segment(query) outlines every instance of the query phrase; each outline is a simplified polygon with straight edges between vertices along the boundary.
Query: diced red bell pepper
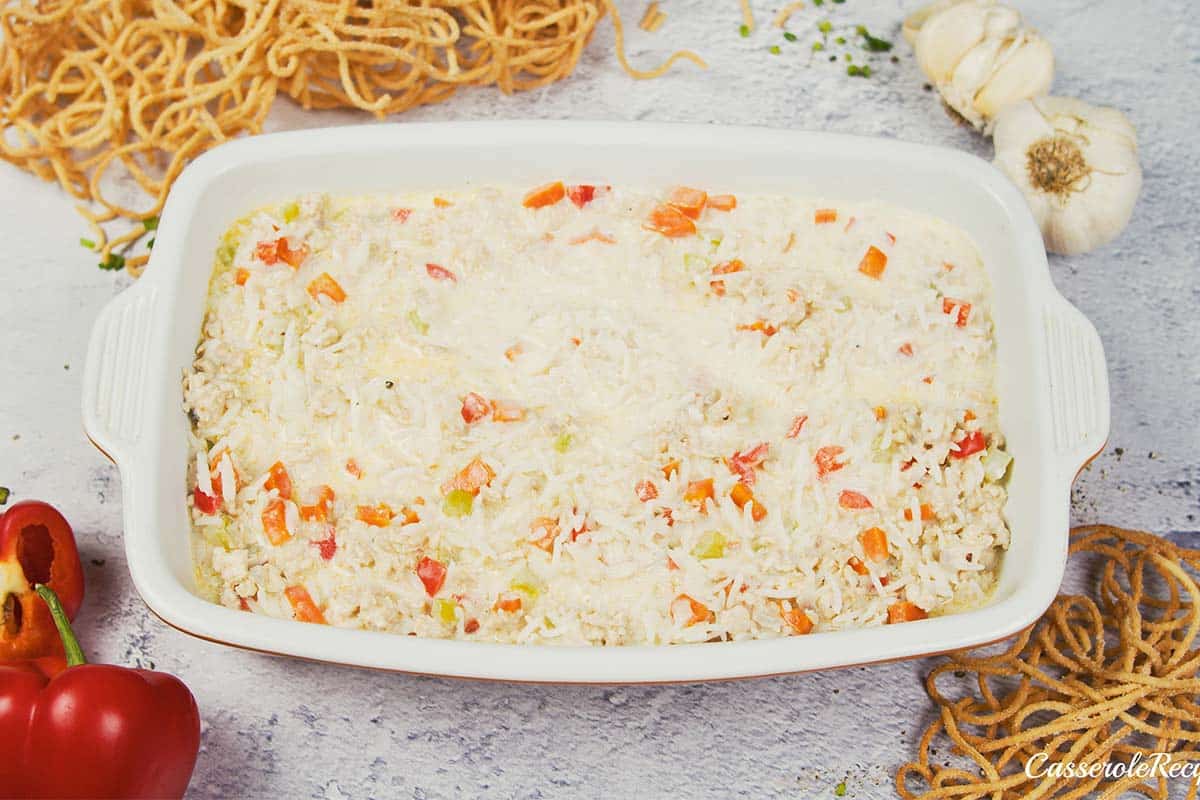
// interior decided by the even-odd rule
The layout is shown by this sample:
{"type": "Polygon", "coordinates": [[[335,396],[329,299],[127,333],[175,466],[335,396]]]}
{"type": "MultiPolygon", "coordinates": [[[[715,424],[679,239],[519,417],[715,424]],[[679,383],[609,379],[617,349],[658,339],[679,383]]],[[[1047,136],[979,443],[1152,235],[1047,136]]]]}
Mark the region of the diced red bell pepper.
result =
{"type": "Polygon", "coordinates": [[[316,301],[322,294],[337,304],[344,302],[348,296],[337,281],[327,273],[322,273],[309,283],[305,291],[316,301]]]}
{"type": "Polygon", "coordinates": [[[782,618],[792,629],[795,634],[800,635],[810,634],[813,628],[813,623],[806,613],[800,609],[785,609],[781,607],[780,612],[782,618]]]}
{"type": "Polygon", "coordinates": [[[712,478],[702,479],[703,480],[691,481],[687,486],[683,497],[685,501],[698,504],[699,508],[702,512],[706,512],[706,505],[707,501],[715,497],[714,483],[712,478]]]}
{"type": "Polygon", "coordinates": [[[298,584],[285,588],[285,595],[293,609],[293,618],[299,621],[318,624],[327,624],[324,614],[314,601],[306,587],[298,584]]]}
{"type": "Polygon", "coordinates": [[[570,186],[567,190],[567,194],[570,200],[576,207],[581,209],[595,198],[596,187],[593,185],[580,184],[570,186]]]}
{"type": "Polygon", "coordinates": [[[886,255],[880,250],[874,246],[870,246],[858,265],[858,269],[861,273],[877,280],[881,278],[885,270],[888,260],[886,255]]]}
{"type": "Polygon", "coordinates": [[[525,195],[523,202],[523,207],[534,209],[556,204],[563,199],[566,193],[564,185],[560,180],[537,187],[525,195]]]}
{"type": "Polygon", "coordinates": [[[707,207],[714,210],[727,212],[734,210],[737,206],[737,199],[735,195],[729,194],[712,195],[707,198],[707,207]]]}
{"type": "Polygon", "coordinates": [[[872,504],[866,496],[860,493],[848,490],[842,490],[839,496],[839,506],[844,509],[857,510],[872,508],[872,504]]]}
{"type": "Polygon", "coordinates": [[[464,421],[469,425],[487,418],[492,413],[492,404],[480,394],[471,391],[463,399],[460,413],[464,421]]]}
{"type": "Polygon", "coordinates": [[[749,487],[753,487],[756,480],[756,468],[760,466],[767,456],[769,449],[769,443],[761,442],[745,452],[737,451],[729,458],[725,462],[730,471],[749,487]]]}
{"type": "Polygon", "coordinates": [[[261,520],[265,534],[272,545],[278,546],[291,539],[291,534],[287,527],[286,520],[286,507],[284,501],[276,497],[271,499],[261,513],[261,520]]]}
{"type": "Polygon", "coordinates": [[[908,601],[900,601],[888,607],[887,624],[893,624],[920,620],[928,618],[928,614],[925,610],[914,604],[908,601]]]}
{"type": "Polygon", "coordinates": [[[292,499],[293,486],[290,476],[282,462],[276,461],[269,469],[269,474],[267,479],[264,483],[264,490],[276,490],[279,496],[284,499],[292,499]]]}
{"type": "Polygon", "coordinates": [[[966,434],[964,438],[955,443],[957,450],[950,450],[950,456],[959,459],[964,459],[974,454],[982,451],[986,449],[987,445],[986,437],[982,431],[973,431],[966,434]]]}
{"type": "Polygon", "coordinates": [[[786,435],[786,438],[797,438],[808,418],[807,415],[798,415],[794,419],[790,428],[786,435]]]}
{"type": "Polygon", "coordinates": [[[695,223],[679,209],[670,205],[658,205],[651,213],[643,228],[659,233],[669,238],[677,238],[694,235],[696,231],[695,223]]]}
{"type": "Polygon", "coordinates": [[[694,220],[699,218],[707,202],[707,193],[701,190],[681,186],[673,189],[666,204],[677,209],[687,217],[694,220]]]}
{"type": "Polygon", "coordinates": [[[658,498],[658,491],[656,486],[651,480],[644,480],[637,483],[635,487],[635,493],[640,502],[646,502],[658,498]]]}
{"type": "Polygon", "coordinates": [[[327,485],[323,485],[318,488],[317,501],[312,505],[300,506],[299,513],[302,520],[324,522],[328,520],[331,505],[335,497],[333,489],[327,485]]]}
{"type": "Polygon", "coordinates": [[[457,280],[455,273],[437,264],[431,263],[427,263],[425,267],[428,275],[435,280],[456,282],[457,280]]]}
{"type": "Polygon", "coordinates": [[[823,479],[832,472],[842,469],[846,465],[837,461],[837,457],[844,452],[844,448],[837,446],[826,446],[817,450],[814,456],[814,463],[816,467],[818,478],[823,479]]]}
{"type": "Polygon", "coordinates": [[[417,565],[416,570],[418,576],[424,586],[427,593],[430,597],[435,596],[444,584],[447,572],[447,566],[436,560],[426,556],[421,558],[417,565]]]}

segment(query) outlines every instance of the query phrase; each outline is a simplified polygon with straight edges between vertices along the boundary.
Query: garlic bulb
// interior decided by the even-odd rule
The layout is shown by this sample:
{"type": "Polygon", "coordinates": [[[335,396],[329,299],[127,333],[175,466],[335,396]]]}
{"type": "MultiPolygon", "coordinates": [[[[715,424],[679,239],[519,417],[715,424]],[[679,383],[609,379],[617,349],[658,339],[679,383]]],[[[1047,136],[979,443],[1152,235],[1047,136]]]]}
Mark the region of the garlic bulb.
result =
{"type": "Polygon", "coordinates": [[[1007,106],[1048,92],[1053,78],[1054,58],[1049,43],[1025,25],[1019,12],[994,0],[939,0],[912,14],[904,23],[903,34],[913,45],[919,67],[938,89],[947,105],[977,128],[986,130],[997,113],[1007,106]]]}
{"type": "Polygon", "coordinates": [[[1092,106],[1074,98],[1042,97],[1007,108],[997,117],[994,128],[995,164],[1012,179],[1025,194],[1040,228],[1048,251],[1070,255],[1086,252],[1115,238],[1128,223],[1142,183],[1142,172],[1138,162],[1135,128],[1119,110],[1092,106]]]}

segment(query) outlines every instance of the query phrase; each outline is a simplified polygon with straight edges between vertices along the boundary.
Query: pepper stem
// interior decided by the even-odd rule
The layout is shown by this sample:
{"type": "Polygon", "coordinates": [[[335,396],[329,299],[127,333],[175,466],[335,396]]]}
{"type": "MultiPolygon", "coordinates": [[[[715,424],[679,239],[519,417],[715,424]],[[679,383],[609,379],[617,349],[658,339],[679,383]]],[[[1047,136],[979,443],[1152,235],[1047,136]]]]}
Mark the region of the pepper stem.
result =
{"type": "Polygon", "coordinates": [[[34,588],[37,593],[48,605],[51,615],[60,635],[66,656],[68,668],[85,664],[87,661],[59,599],[54,591],[44,584],[37,584],[34,588]]]}

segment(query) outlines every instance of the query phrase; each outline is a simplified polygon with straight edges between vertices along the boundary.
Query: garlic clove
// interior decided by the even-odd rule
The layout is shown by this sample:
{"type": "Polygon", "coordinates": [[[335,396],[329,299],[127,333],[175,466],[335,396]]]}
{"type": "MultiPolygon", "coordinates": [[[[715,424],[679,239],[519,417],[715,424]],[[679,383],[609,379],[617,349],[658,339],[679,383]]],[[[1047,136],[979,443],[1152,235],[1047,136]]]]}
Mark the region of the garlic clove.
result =
{"type": "Polygon", "coordinates": [[[933,15],[951,6],[967,0],[937,0],[911,13],[902,23],[902,35],[910,46],[914,46],[919,32],[924,23],[933,15]]]}
{"type": "Polygon", "coordinates": [[[1085,252],[1113,240],[1129,222],[1142,184],[1142,173],[1137,157],[1136,130],[1123,113],[1069,98],[1043,97],[1010,106],[997,116],[993,133],[996,149],[995,164],[1021,188],[1041,229],[1048,251],[1070,255],[1085,252]]]}
{"type": "Polygon", "coordinates": [[[1026,30],[1013,42],[1004,56],[998,59],[997,66],[974,100],[974,106],[979,115],[986,120],[992,119],[1003,109],[1018,102],[1046,94],[1049,90],[1053,80],[1055,63],[1052,49],[1047,41],[1032,31],[1026,30]]]}
{"type": "Polygon", "coordinates": [[[958,64],[966,54],[983,40],[986,29],[988,3],[984,0],[964,0],[931,15],[920,28],[914,46],[918,66],[929,79],[939,84],[950,80],[958,64]]]}

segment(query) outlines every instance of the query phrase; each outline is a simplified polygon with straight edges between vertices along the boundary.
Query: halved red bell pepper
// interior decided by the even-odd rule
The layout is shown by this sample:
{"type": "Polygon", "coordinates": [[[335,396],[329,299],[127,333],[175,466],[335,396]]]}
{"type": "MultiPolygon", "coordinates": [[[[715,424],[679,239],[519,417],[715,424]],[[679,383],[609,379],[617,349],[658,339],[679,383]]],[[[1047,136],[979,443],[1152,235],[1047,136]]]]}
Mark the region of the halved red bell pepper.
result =
{"type": "Polygon", "coordinates": [[[36,501],[24,501],[14,505],[0,516],[0,662],[63,654],[62,644],[47,606],[36,594],[33,587],[40,583],[51,587],[59,596],[67,616],[73,619],[82,602],[84,590],[83,572],[70,524],[58,511],[48,504],[36,501]]]}
{"type": "Polygon", "coordinates": [[[48,605],[59,629],[66,658],[49,658],[0,665],[0,798],[182,798],[194,768],[200,742],[200,720],[194,697],[179,679],[161,672],[87,663],[54,592],[40,585],[38,602],[48,605]]]}

